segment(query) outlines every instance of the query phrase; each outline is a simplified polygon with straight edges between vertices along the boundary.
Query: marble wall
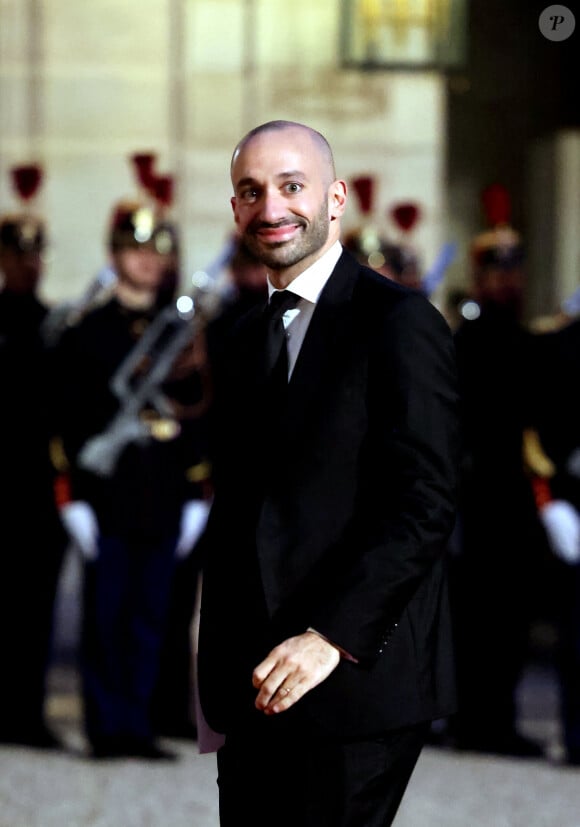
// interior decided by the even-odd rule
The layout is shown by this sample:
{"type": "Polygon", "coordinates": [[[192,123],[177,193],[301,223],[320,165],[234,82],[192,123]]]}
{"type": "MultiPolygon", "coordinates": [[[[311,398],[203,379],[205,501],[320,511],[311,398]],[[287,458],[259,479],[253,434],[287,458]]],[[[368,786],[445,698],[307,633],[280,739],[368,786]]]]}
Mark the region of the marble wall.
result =
{"type": "MultiPolygon", "coordinates": [[[[232,227],[228,170],[232,150],[239,137],[254,125],[276,117],[304,121],[325,133],[334,147],[339,176],[346,178],[368,173],[376,176],[375,220],[386,232],[394,230],[386,218],[390,206],[398,200],[417,200],[423,214],[413,239],[427,267],[432,262],[447,234],[444,177],[445,150],[445,85],[438,73],[416,72],[364,73],[340,70],[339,39],[339,3],[334,0],[296,0],[291,4],[276,0],[93,0],[82,4],[65,0],[0,0],[0,211],[15,205],[7,170],[15,163],[42,162],[46,174],[37,205],[49,222],[51,242],[44,287],[47,299],[56,301],[80,293],[106,260],[105,231],[113,201],[137,191],[129,157],[135,151],[155,151],[158,170],[176,177],[175,218],[180,226],[184,244],[183,276],[186,287],[190,273],[206,266],[220,253],[232,227]]],[[[360,216],[354,197],[349,204],[345,227],[358,224],[360,216]]]]}

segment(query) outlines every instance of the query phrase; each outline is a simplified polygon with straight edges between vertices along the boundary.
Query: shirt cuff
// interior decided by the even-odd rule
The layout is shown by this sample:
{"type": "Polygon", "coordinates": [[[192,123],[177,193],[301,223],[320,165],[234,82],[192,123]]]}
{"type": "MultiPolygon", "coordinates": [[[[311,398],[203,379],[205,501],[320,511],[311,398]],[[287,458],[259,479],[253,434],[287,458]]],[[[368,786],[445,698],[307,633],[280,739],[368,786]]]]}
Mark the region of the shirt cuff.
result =
{"type": "Polygon", "coordinates": [[[309,626],[306,631],[314,633],[320,637],[336,649],[338,650],[342,658],[351,662],[356,663],[360,662],[356,658],[337,644],[330,640],[315,629],[309,626]]]}

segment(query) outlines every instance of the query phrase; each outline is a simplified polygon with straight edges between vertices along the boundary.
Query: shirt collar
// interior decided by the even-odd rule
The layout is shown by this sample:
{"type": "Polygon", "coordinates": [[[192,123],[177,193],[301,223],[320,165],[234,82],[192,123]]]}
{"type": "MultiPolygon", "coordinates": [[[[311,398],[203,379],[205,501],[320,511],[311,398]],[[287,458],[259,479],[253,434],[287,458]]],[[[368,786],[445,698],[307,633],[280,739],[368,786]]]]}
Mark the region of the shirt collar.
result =
{"type": "MultiPolygon", "coordinates": [[[[316,303],[325,285],[333,271],[342,253],[342,243],[337,240],[326,252],[309,267],[292,280],[288,287],[290,291],[312,303],[316,303]]],[[[269,299],[275,290],[268,278],[268,295],[269,299]]]]}

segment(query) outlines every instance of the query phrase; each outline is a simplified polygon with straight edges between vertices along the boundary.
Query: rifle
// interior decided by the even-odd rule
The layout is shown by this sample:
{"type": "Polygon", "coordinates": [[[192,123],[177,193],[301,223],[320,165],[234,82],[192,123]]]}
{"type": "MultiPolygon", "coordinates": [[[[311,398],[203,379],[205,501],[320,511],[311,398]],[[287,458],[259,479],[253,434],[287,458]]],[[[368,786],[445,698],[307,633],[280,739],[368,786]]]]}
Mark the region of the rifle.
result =
{"type": "Polygon", "coordinates": [[[147,423],[141,420],[139,415],[146,404],[152,405],[162,417],[172,416],[171,404],[160,388],[169,374],[176,359],[201,326],[211,309],[212,301],[216,292],[217,274],[229,260],[235,249],[234,242],[229,242],[217,258],[206,270],[196,273],[192,278],[193,288],[190,294],[179,297],[176,302],[162,309],[123,361],[110,380],[110,388],[120,402],[119,410],[103,431],[87,440],[80,451],[76,461],[79,467],[102,477],[109,477],[113,474],[120,455],[127,445],[146,439],[150,433],[147,423]],[[151,366],[145,375],[139,370],[145,362],[151,366]]]}
{"type": "Polygon", "coordinates": [[[457,244],[453,242],[445,242],[441,248],[433,264],[423,277],[421,281],[421,288],[423,293],[429,298],[443,280],[445,272],[456,256],[457,250],[457,244]]]}

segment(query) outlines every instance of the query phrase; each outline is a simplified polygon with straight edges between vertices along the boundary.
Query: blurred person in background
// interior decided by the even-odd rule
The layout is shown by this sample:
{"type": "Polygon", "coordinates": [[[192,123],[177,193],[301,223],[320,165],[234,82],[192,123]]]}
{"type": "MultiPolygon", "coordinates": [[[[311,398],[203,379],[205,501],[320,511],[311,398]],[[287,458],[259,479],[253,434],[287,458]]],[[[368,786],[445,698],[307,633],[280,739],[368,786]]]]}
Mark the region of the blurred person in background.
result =
{"type": "Polygon", "coordinates": [[[257,305],[266,303],[268,298],[266,269],[262,262],[249,250],[240,238],[234,236],[232,251],[226,267],[228,283],[221,297],[219,308],[207,327],[207,335],[210,358],[216,370],[215,362],[221,358],[226,341],[237,321],[257,305]]]}
{"type": "Polygon", "coordinates": [[[174,239],[152,204],[132,199],[120,201],[113,207],[107,243],[117,278],[110,298],[84,315],[78,324],[65,331],[57,347],[60,387],[59,430],[68,467],[62,468],[63,483],[59,503],[63,520],[84,561],[81,663],[85,730],[93,758],[137,757],[163,761],[176,757],[158,743],[151,701],[159,678],[161,653],[170,610],[176,564],[192,551],[209,511],[201,482],[192,471],[203,462],[203,448],[199,438],[197,417],[204,394],[200,352],[192,328],[178,325],[171,306],[160,311],[159,291],[166,287],[166,259],[174,239]],[[175,338],[176,324],[182,338],[175,338]]]}
{"type": "MultiPolygon", "coordinates": [[[[198,740],[198,725],[194,694],[195,676],[193,622],[201,561],[195,541],[190,552],[179,556],[175,567],[160,658],[159,671],[151,706],[154,731],[161,736],[189,740],[198,740]]],[[[212,494],[212,471],[209,440],[209,425],[208,416],[212,393],[208,349],[209,322],[198,328],[190,347],[181,356],[173,371],[189,377],[189,382],[196,382],[198,389],[197,402],[188,410],[190,438],[195,439],[199,461],[187,469],[188,482],[195,486],[204,510],[200,512],[202,519],[211,502],[212,494]]],[[[171,242],[167,251],[163,253],[164,275],[157,299],[157,305],[161,308],[177,303],[180,293],[181,273],[179,237],[175,223],[166,218],[162,225],[163,231],[168,232],[171,242]]],[[[199,502],[193,509],[199,508],[199,502]]]]}
{"type": "Polygon", "coordinates": [[[542,541],[541,532],[522,459],[522,439],[531,414],[530,397],[533,366],[531,336],[521,321],[525,285],[524,248],[520,235],[509,225],[510,207],[508,192],[500,185],[490,185],[482,195],[489,228],[475,237],[471,250],[472,272],[470,295],[474,303],[469,314],[462,316],[454,335],[458,362],[464,443],[460,489],[460,505],[451,566],[451,592],[457,650],[459,709],[450,726],[454,744],[460,748],[523,757],[542,756],[541,747],[517,730],[517,690],[529,652],[530,631],[538,597],[538,559],[542,541]]]}
{"type": "Polygon", "coordinates": [[[347,233],[344,239],[345,248],[354,254],[361,263],[371,267],[386,277],[399,283],[417,290],[421,290],[421,276],[418,258],[415,252],[409,247],[387,241],[383,239],[377,239],[376,246],[370,253],[365,250],[362,244],[364,240],[358,233],[347,233]]]}
{"type": "MultiPolygon", "coordinates": [[[[43,273],[43,255],[47,242],[45,222],[28,209],[0,216],[0,383],[3,401],[0,410],[0,452],[4,482],[0,524],[0,649],[2,660],[2,678],[0,682],[0,743],[13,743],[42,748],[57,748],[60,743],[47,725],[46,710],[47,674],[52,652],[53,617],[59,577],[67,542],[53,498],[54,475],[49,450],[52,426],[48,413],[54,390],[50,380],[50,355],[42,338],[42,326],[50,309],[38,295],[43,273]]],[[[13,170],[15,179],[31,199],[42,179],[42,169],[34,167],[18,167],[13,170]]]]}
{"type": "Polygon", "coordinates": [[[551,565],[546,571],[545,587],[552,595],[552,608],[556,631],[554,662],[559,686],[561,730],[564,749],[564,763],[580,767],[580,382],[580,317],[571,302],[567,306],[567,315],[558,314],[557,324],[535,337],[535,375],[532,422],[524,441],[525,458],[541,522],[546,533],[551,565]]]}
{"type": "Polygon", "coordinates": [[[393,228],[390,234],[379,228],[380,224],[377,217],[377,181],[373,175],[358,175],[351,180],[352,190],[356,197],[360,218],[357,225],[343,233],[342,242],[347,250],[353,254],[360,263],[375,270],[390,279],[418,290],[422,289],[422,277],[419,257],[410,240],[411,232],[416,226],[422,213],[417,203],[411,202],[402,202],[392,205],[387,213],[393,228]]]}

